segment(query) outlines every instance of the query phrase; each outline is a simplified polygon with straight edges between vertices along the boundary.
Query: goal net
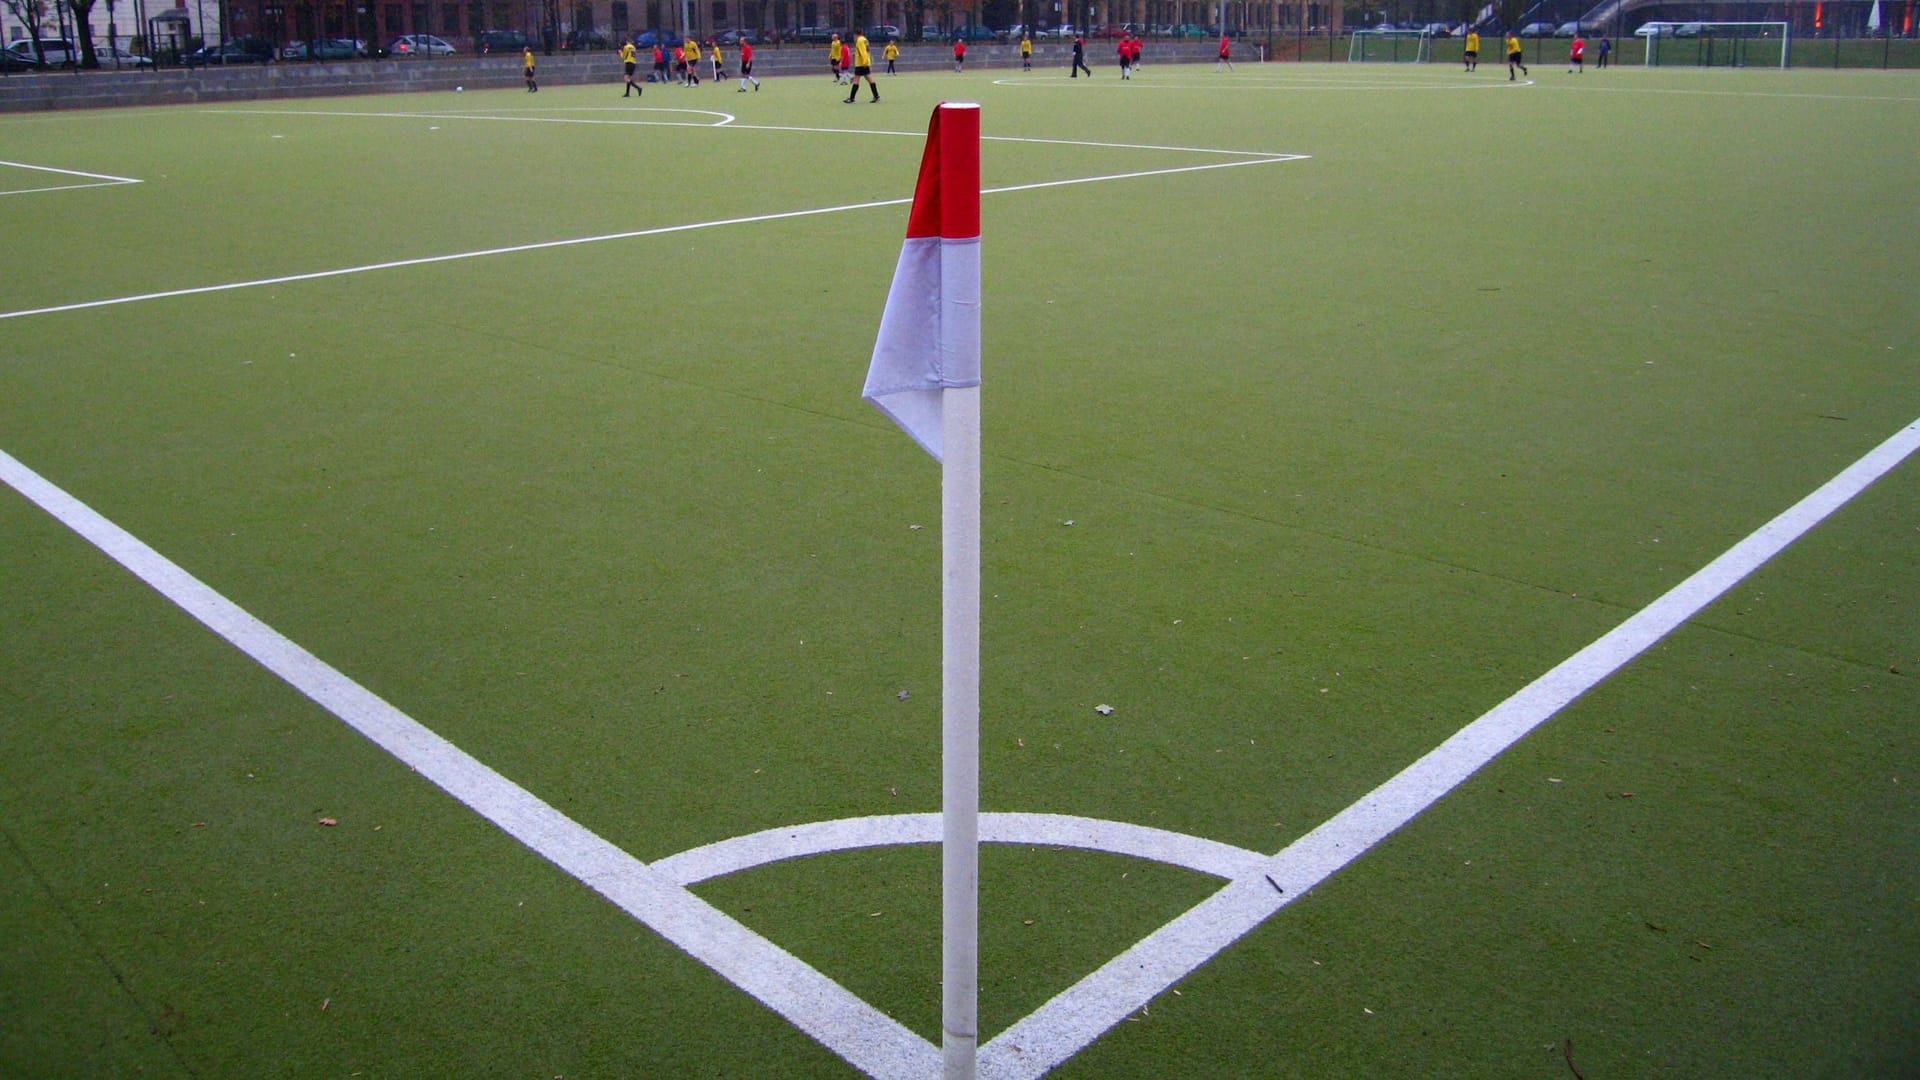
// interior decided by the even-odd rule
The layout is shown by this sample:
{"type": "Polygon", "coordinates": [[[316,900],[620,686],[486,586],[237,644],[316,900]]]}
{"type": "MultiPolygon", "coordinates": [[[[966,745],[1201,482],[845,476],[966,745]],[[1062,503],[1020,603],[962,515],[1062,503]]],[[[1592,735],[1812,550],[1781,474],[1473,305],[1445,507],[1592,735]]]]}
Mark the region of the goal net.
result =
{"type": "Polygon", "coordinates": [[[1651,23],[1645,26],[1647,66],[1754,67],[1788,68],[1791,40],[1788,22],[1764,22],[1715,22],[1651,23]]]}
{"type": "Polygon", "coordinates": [[[1431,36],[1426,30],[1358,30],[1353,33],[1350,43],[1348,62],[1428,62],[1431,58],[1431,36]]]}

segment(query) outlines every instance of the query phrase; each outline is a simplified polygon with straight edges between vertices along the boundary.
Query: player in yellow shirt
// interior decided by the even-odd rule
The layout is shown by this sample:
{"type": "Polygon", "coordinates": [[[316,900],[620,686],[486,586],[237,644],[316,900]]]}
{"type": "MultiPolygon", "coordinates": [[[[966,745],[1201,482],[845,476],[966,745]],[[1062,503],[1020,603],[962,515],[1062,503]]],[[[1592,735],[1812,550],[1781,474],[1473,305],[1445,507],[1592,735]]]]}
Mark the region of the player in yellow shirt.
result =
{"type": "Polygon", "coordinates": [[[694,86],[699,84],[698,71],[698,64],[701,58],[701,51],[697,41],[690,37],[684,41],[682,49],[682,59],[685,65],[687,85],[694,86]]]}
{"type": "Polygon", "coordinates": [[[883,50],[883,57],[886,62],[886,73],[890,75],[896,75],[895,62],[901,54],[896,41],[890,38],[883,50]]]}
{"type": "Polygon", "coordinates": [[[1516,67],[1521,74],[1529,74],[1528,70],[1523,61],[1523,56],[1520,40],[1510,31],[1506,34],[1504,42],[1509,66],[1510,81],[1514,81],[1514,71],[1516,67]]]}
{"type": "Polygon", "coordinates": [[[643,87],[636,84],[635,79],[637,68],[637,51],[632,41],[628,41],[621,46],[620,55],[623,66],[625,78],[625,91],[623,97],[639,94],[643,95],[643,87]]]}
{"type": "Polygon", "coordinates": [[[535,58],[529,46],[523,50],[523,59],[524,75],[528,92],[537,92],[538,87],[535,78],[535,58]]]}
{"type": "Polygon", "coordinates": [[[1032,64],[1033,45],[1030,37],[1027,33],[1023,32],[1020,42],[1020,54],[1024,72],[1030,72],[1032,64]]]}
{"type": "Polygon", "coordinates": [[[1470,72],[1476,70],[1480,41],[1477,31],[1469,30],[1466,35],[1463,54],[1465,71],[1470,72]]]}
{"type": "Polygon", "coordinates": [[[863,32],[856,30],[852,50],[852,76],[850,92],[846,102],[853,103],[856,99],[861,77],[865,78],[871,93],[871,101],[876,104],[880,100],[876,83],[871,76],[871,59],[868,39],[863,32]]]}

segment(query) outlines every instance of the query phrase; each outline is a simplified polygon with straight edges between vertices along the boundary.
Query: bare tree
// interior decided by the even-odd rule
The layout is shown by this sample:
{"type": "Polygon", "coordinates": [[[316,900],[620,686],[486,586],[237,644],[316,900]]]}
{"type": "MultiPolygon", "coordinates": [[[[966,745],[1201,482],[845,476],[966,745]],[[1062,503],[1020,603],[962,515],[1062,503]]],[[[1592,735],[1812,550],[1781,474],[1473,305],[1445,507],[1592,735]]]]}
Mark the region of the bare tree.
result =
{"type": "Polygon", "coordinates": [[[45,61],[44,52],[39,43],[43,35],[42,29],[49,13],[45,0],[0,0],[8,11],[26,27],[37,63],[44,65],[45,61]]]}
{"type": "Polygon", "coordinates": [[[87,69],[97,69],[99,64],[92,36],[90,13],[96,0],[66,0],[67,5],[73,16],[75,36],[80,49],[79,67],[87,69]]]}

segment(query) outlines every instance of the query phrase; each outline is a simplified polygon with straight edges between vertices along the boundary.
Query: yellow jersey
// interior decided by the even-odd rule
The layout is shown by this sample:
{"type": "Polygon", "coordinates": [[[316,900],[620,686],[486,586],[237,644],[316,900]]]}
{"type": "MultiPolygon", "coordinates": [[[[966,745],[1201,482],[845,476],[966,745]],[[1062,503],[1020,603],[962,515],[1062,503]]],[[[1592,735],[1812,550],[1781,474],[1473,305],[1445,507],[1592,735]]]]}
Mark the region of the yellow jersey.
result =
{"type": "Polygon", "coordinates": [[[871,61],[869,43],[867,37],[863,34],[859,34],[854,38],[853,53],[853,67],[858,68],[871,66],[871,61]]]}
{"type": "Polygon", "coordinates": [[[529,48],[523,51],[523,65],[526,70],[531,71],[535,68],[535,60],[534,55],[529,48]]]}
{"type": "Polygon", "coordinates": [[[697,63],[701,56],[700,48],[695,40],[689,39],[684,42],[682,49],[682,57],[689,64],[697,63]]]}
{"type": "Polygon", "coordinates": [[[637,62],[637,55],[635,47],[630,41],[622,45],[620,54],[622,62],[626,64],[632,64],[637,62]]]}
{"type": "Polygon", "coordinates": [[[1466,36],[1464,50],[1478,53],[1480,44],[1478,32],[1469,32],[1466,36]]]}
{"type": "Polygon", "coordinates": [[[1029,57],[1032,53],[1032,44],[1030,39],[1023,35],[1020,44],[1020,52],[1023,57],[1029,57]]]}
{"type": "Polygon", "coordinates": [[[883,57],[889,61],[897,59],[900,54],[897,44],[890,40],[883,51],[883,57]]]}
{"type": "Polygon", "coordinates": [[[1510,55],[1522,52],[1520,41],[1514,36],[1510,34],[1505,37],[1505,46],[1506,52],[1510,55]]]}

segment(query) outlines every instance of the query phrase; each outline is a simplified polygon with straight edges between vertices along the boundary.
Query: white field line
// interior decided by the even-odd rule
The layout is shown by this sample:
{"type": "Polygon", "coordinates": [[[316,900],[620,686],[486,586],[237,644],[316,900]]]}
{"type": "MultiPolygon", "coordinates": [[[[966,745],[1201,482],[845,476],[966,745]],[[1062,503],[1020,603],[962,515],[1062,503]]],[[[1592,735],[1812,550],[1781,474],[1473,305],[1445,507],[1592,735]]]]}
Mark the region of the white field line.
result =
{"type": "MultiPolygon", "coordinates": [[[[1230,884],[1008,1029],[982,1049],[981,1074],[991,1080],[1026,1080],[1045,1074],[1279,910],[1405,824],[1558,711],[1655,643],[1920,449],[1919,419],[1627,621],[1483,716],[1358,802],[1270,859],[1216,842],[1136,826],[1047,815],[993,814],[982,834],[1003,843],[1043,842],[1118,851],[1232,877],[1230,884]]],[[[939,1051],[804,963],[683,889],[683,884],[779,859],[850,847],[931,840],[937,815],[905,815],[776,829],[694,849],[649,866],[620,851],[356,684],[1,451],[0,478],[228,641],[444,790],[707,965],[865,1073],[885,1078],[931,1076],[939,1051]]]]}
{"type": "MultiPolygon", "coordinates": [[[[1192,81],[1172,81],[1137,78],[1125,81],[1092,82],[1091,84],[1129,93],[1152,90],[1237,91],[1246,92],[1347,90],[1416,91],[1432,90],[1439,91],[1511,89],[1535,85],[1535,80],[1522,79],[1515,82],[1399,83],[1323,80],[1248,80],[1227,75],[1223,81],[1207,80],[1204,76],[1193,74],[1186,77],[1192,81]]],[[[1037,78],[1018,76],[994,80],[996,85],[1030,88],[1066,88],[1076,85],[1067,78],[1037,78]]]]}
{"type": "MultiPolygon", "coordinates": [[[[942,839],[941,815],[935,812],[842,819],[765,830],[683,851],[653,862],[652,869],[680,885],[689,886],[714,878],[785,860],[839,851],[908,844],[939,844],[942,839]]],[[[1260,872],[1268,859],[1266,855],[1207,839],[1144,826],[1065,815],[1026,813],[981,813],[980,842],[1076,848],[1130,856],[1183,867],[1229,880],[1260,872]]]]}
{"type": "MultiPolygon", "coordinates": [[[[613,111],[623,114],[622,120],[590,120],[537,115],[515,115],[508,113],[439,112],[385,112],[297,109],[210,109],[203,112],[218,115],[239,115],[414,119],[433,120],[456,119],[529,123],[592,123],[619,126],[650,126],[724,128],[735,131],[757,131],[811,134],[862,135],[925,139],[925,131],[844,128],[789,125],[740,124],[734,115],[719,111],[663,108],[654,111],[694,113],[722,118],[716,123],[697,123],[633,118],[634,109],[557,109],[549,111],[613,111]]],[[[1130,150],[1143,150],[1222,155],[1263,159],[1305,159],[1308,155],[1202,147],[1034,137],[982,135],[980,141],[1130,150]]]]}
{"type": "Polygon", "coordinates": [[[1293,900],[1306,893],[1417,816],[1556,713],[1648,649],[1920,449],[1920,420],[1915,421],[1607,634],[1535,680],[1351,806],[1266,861],[1258,873],[1242,876],[1001,1033],[981,1050],[980,1074],[999,1080],[1032,1080],[1057,1066],[1293,900]]]}
{"type": "MultiPolygon", "coordinates": [[[[897,198],[674,225],[377,263],[258,279],[162,291],[0,313],[1,321],[182,297],[301,282],[465,260],[606,242],[911,204],[910,196],[897,198]]],[[[1306,155],[1270,155],[1241,160],[982,189],[982,196],[1048,188],[1234,167],[1306,160],[1306,155]]]]}
{"type": "Polygon", "coordinates": [[[177,565],[1,450],[0,478],[222,638],[396,758],[537,853],[599,893],[869,1075],[910,1080],[932,1076],[939,1068],[939,1055],[932,1045],[806,964],[492,770],[223,597],[177,565]]]}
{"type": "Polygon", "coordinates": [[[42,193],[128,184],[140,184],[142,180],[10,161],[0,161],[0,167],[8,167],[82,178],[95,182],[90,183],[70,184],[16,190],[0,191],[0,196],[42,193]]]}

